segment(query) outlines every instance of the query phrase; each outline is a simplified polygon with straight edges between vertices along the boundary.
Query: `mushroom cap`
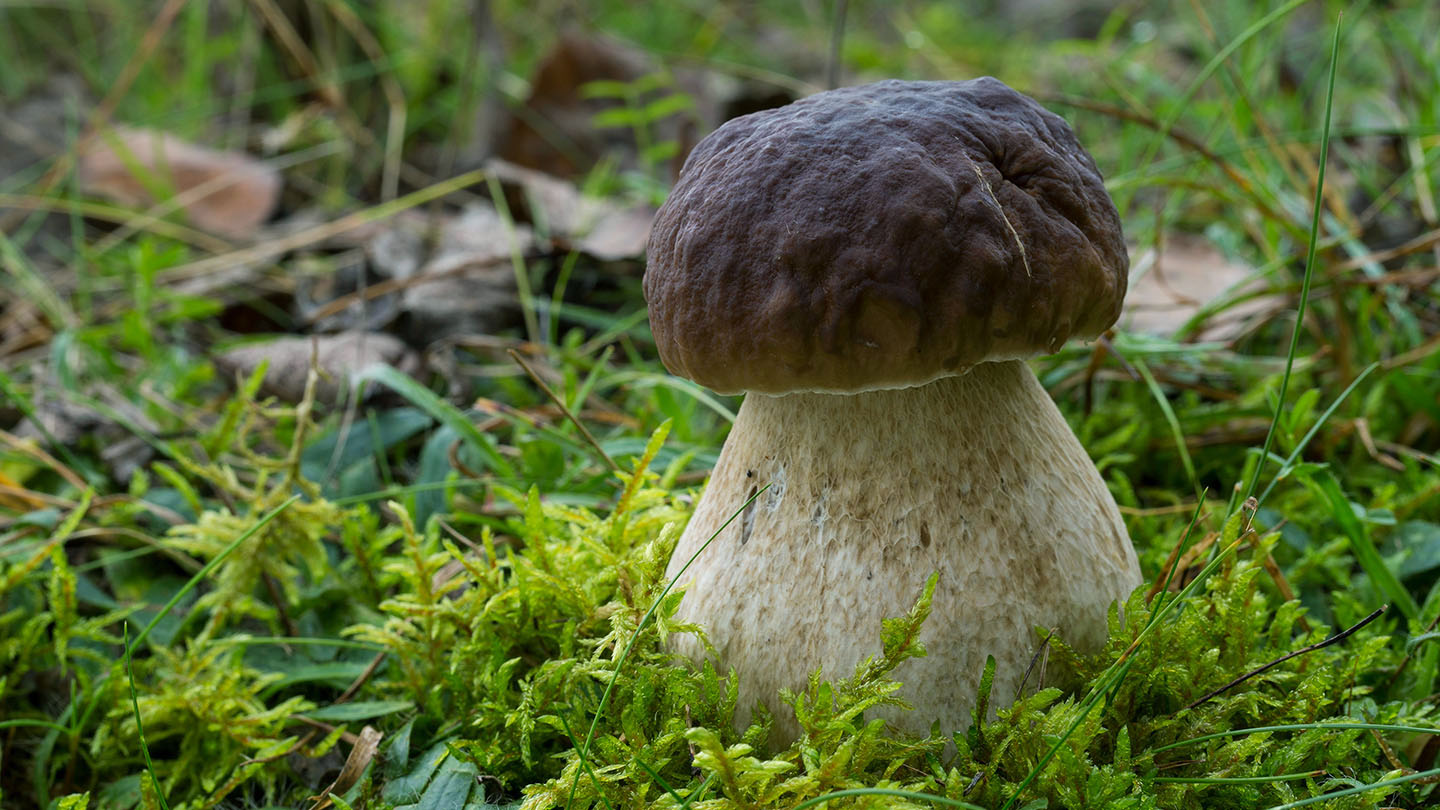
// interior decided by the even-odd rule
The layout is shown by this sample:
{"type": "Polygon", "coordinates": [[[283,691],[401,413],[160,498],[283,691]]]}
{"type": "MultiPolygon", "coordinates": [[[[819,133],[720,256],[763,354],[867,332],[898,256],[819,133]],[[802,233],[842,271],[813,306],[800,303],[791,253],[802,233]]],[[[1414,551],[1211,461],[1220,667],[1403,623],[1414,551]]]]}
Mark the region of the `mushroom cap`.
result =
{"type": "Polygon", "coordinates": [[[1013,359],[1056,350],[1071,336],[1095,337],[1116,321],[1126,289],[1128,259],[1118,214],[1093,160],[1063,120],[994,78],[959,82],[890,81],[823,92],[792,104],[730,120],[697,144],[651,230],[643,287],[660,356],[669,370],[721,392],[855,391],[920,385],[991,360],[1013,359]]]}

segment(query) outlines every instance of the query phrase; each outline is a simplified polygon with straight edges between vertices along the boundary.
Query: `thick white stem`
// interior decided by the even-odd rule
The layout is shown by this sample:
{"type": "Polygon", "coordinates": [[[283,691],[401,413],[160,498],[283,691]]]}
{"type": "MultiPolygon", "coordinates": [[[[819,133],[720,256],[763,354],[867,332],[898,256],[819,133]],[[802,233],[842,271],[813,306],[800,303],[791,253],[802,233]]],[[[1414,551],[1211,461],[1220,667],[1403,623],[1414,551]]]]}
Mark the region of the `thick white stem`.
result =
{"type": "MultiPolygon", "coordinates": [[[[981,364],[964,376],[941,379],[921,387],[851,394],[748,395],[697,509],[671,560],[671,576],[751,494],[770,484],[757,501],[722,532],[680,580],[687,586],[679,617],[704,625],[724,667],[734,667],[742,678],[737,723],[746,723],[756,700],[776,714],[775,741],[791,738],[799,731],[792,711],[778,702],[779,688],[801,689],[816,666],[830,679],[850,676],[859,660],[880,653],[880,620],[906,614],[932,571],[941,572],[931,614],[922,637],[930,654],[907,662],[896,672],[915,711],[884,714],[899,727],[922,734],[938,718],[945,732],[965,728],[987,654],[997,658],[994,700],[1010,701],[1039,640],[1034,627],[1057,628],[1067,643],[1089,651],[1104,642],[1108,604],[1125,598],[1141,580],[1135,553],[1112,498],[1095,467],[1033,374],[1022,361],[981,364]]],[[[676,647],[695,659],[704,653],[689,636],[676,638],[676,647]]]]}

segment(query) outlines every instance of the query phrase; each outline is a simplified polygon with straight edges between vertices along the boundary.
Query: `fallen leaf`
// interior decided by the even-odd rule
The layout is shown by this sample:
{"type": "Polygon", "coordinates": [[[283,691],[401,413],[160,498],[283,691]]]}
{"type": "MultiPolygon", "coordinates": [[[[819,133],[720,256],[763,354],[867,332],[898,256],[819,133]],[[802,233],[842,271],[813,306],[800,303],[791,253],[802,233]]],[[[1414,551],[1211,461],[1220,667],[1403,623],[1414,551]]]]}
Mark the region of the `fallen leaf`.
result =
{"type": "Polygon", "coordinates": [[[641,258],[644,254],[651,226],[655,216],[655,210],[646,206],[605,211],[596,219],[583,236],[569,241],[569,246],[602,261],[615,261],[641,258]]]}
{"type": "MultiPolygon", "coordinates": [[[[1227,259],[1212,243],[1202,237],[1178,234],[1168,237],[1159,256],[1150,248],[1132,256],[1131,280],[1120,321],[1121,327],[1129,331],[1165,337],[1173,335],[1201,310],[1225,296],[1260,289],[1264,283],[1255,276],[1254,269],[1227,259]]],[[[1208,318],[1193,335],[1196,340],[1227,340],[1242,334],[1252,318],[1271,309],[1280,299],[1274,296],[1260,296],[1225,308],[1208,318]]]]}
{"type": "Polygon", "coordinates": [[[340,773],[332,783],[310,799],[316,802],[310,810],[323,810],[333,804],[332,795],[342,795],[357,783],[374,758],[383,735],[370,725],[365,725],[362,729],[344,764],[340,773]]]}
{"type": "Polygon", "coordinates": [[[316,398],[322,402],[337,403],[348,389],[349,379],[367,367],[377,364],[391,365],[409,374],[415,373],[419,366],[418,356],[402,341],[392,335],[372,332],[348,332],[340,334],[303,337],[287,337],[240,346],[224,351],[214,358],[215,365],[227,376],[249,376],[265,361],[269,363],[261,392],[294,404],[302,399],[312,359],[322,374],[317,386],[316,398]]]}
{"type": "Polygon", "coordinates": [[[450,336],[493,333],[512,323],[519,305],[512,259],[512,250],[524,256],[534,250],[535,240],[530,228],[523,225],[508,225],[493,207],[482,202],[468,205],[458,216],[443,223],[437,231],[435,251],[402,293],[400,307],[406,318],[408,335],[417,342],[429,343],[450,336]]]}
{"type": "Polygon", "coordinates": [[[563,33],[541,59],[531,80],[531,91],[522,108],[511,116],[499,156],[508,161],[557,176],[581,176],[605,156],[617,157],[624,166],[636,165],[639,150],[632,129],[595,127],[594,116],[624,105],[619,99],[586,97],[582,86],[600,80],[630,83],[658,69],[645,54],[616,40],[573,32],[563,33]]]}
{"type": "Polygon", "coordinates": [[[281,187],[281,176],[266,164],[242,153],[213,150],[156,130],[122,128],[97,136],[79,156],[78,168],[81,191],[113,200],[124,206],[145,207],[160,202],[155,197],[164,192],[174,193],[173,202],[193,226],[234,239],[250,239],[277,208],[281,187]]]}
{"type": "Polygon", "coordinates": [[[534,237],[530,228],[522,224],[507,223],[490,203],[470,203],[456,216],[441,223],[437,231],[434,252],[431,259],[421,270],[421,274],[434,271],[447,264],[456,262],[483,263],[502,260],[508,261],[515,251],[523,255],[534,247],[534,237]]]}
{"type": "Polygon", "coordinates": [[[586,195],[572,182],[500,160],[492,160],[485,165],[500,181],[513,210],[523,211],[531,222],[544,222],[546,229],[563,250],[573,248],[603,261],[641,258],[656,210],[646,205],[621,206],[609,199],[586,195]]]}
{"type": "Polygon", "coordinates": [[[390,226],[379,231],[366,241],[364,247],[370,266],[374,272],[383,278],[400,279],[409,278],[418,272],[424,260],[427,247],[426,236],[429,229],[429,221],[422,220],[418,222],[410,218],[395,217],[385,222],[390,226]]]}

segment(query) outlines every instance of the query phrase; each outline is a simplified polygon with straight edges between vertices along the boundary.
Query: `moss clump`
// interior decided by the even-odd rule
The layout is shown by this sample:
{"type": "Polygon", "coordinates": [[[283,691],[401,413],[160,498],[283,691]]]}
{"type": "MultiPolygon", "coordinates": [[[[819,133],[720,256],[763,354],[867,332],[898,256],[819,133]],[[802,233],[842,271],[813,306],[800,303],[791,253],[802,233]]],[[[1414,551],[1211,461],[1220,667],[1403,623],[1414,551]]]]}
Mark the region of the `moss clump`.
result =
{"type": "MultiPolygon", "coordinates": [[[[994,706],[984,678],[972,724],[914,739],[892,734],[869,710],[904,703],[904,686],[889,677],[900,662],[925,653],[917,638],[928,613],[933,577],[910,613],[875,628],[875,655],[848,673],[816,673],[802,691],[784,696],[804,734],[785,750],[767,750],[768,717],[735,730],[736,676],[690,665],[665,650],[668,635],[704,631],[672,619],[683,594],[664,580],[666,564],[688,512],[688,498],[650,468],[667,435],[662,427],[620,478],[614,504],[601,510],[545,501],[538,492],[492,487],[516,516],[472,541],[436,520],[414,526],[407,504],[343,506],[324,500],[292,472],[244,477],[251,507],[239,515],[217,504],[169,533],[168,547],[207,561],[205,596],[185,599],[135,649],[134,678],[142,741],[112,628],[127,609],[90,616],[75,606],[83,579],[60,552],[75,520],[56,528],[50,551],[0,565],[6,603],[0,698],[8,709],[43,693],[36,674],[63,668],[77,688],[53,726],[36,713],[19,713],[5,773],[28,773],[37,794],[52,786],[89,787],[99,807],[159,806],[140,754],[147,747],[170,807],[211,807],[227,801],[288,804],[332,790],[349,806],[390,807],[615,807],[781,808],[827,797],[832,806],[930,807],[935,796],[968,807],[1162,808],[1273,807],[1391,780],[1412,779],[1325,801],[1329,807],[1425,806],[1434,788],[1399,767],[1394,757],[1424,738],[1402,728],[1439,726],[1430,702],[1391,699],[1391,680],[1403,670],[1395,620],[1381,618],[1340,643],[1302,653],[1248,678],[1239,676],[1322,641],[1333,631],[1304,624],[1301,603],[1282,598],[1267,569],[1278,535],[1260,536],[1242,512],[1214,538],[1212,560],[1183,591],[1132,595],[1102,654],[1078,657],[1059,637],[1044,638],[1050,687],[1029,689],[1012,706],[994,706]],[[377,751],[334,780],[344,739],[368,725],[385,735],[377,751]],[[258,609],[266,574],[287,576],[287,611],[258,609]],[[286,506],[280,495],[299,490],[309,498],[286,506]],[[302,633],[265,640],[289,623],[302,633]],[[281,510],[262,524],[257,508],[281,510]]],[[[1341,599],[1337,616],[1356,612],[1341,599]]]]}

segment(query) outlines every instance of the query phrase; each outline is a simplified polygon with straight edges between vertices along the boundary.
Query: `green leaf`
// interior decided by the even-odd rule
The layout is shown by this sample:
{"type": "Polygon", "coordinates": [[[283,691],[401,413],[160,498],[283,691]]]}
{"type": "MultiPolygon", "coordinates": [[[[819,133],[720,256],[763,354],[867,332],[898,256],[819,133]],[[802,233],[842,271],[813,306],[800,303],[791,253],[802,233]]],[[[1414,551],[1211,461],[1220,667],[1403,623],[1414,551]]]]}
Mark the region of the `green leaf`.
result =
{"type": "Polygon", "coordinates": [[[316,682],[329,682],[333,685],[344,686],[358,678],[368,668],[369,662],[332,662],[301,665],[285,671],[284,677],[267,685],[267,690],[272,691],[296,684],[316,682]]]}
{"type": "Polygon", "coordinates": [[[640,113],[628,107],[616,107],[599,112],[592,116],[591,121],[592,125],[597,128],[629,128],[643,122],[640,113]]]}
{"type": "Polygon", "coordinates": [[[336,704],[309,712],[307,716],[313,719],[331,722],[350,722],[375,718],[410,710],[414,708],[412,701],[398,700],[378,700],[336,704]]]}
{"type": "Polygon", "coordinates": [[[416,810],[452,810],[465,804],[469,798],[472,789],[477,783],[478,770],[472,763],[458,761],[452,756],[444,761],[422,795],[419,803],[414,806],[416,810]]]}
{"type": "Polygon", "coordinates": [[[383,759],[383,775],[388,779],[394,779],[402,775],[409,761],[411,739],[414,723],[413,718],[405,724],[400,730],[392,734],[386,742],[382,755],[383,759]]]}
{"type": "Polygon", "coordinates": [[[1357,560],[1382,596],[1397,607],[1408,619],[1417,619],[1420,613],[1419,605],[1386,563],[1370,538],[1354,507],[1344,493],[1332,472],[1328,470],[1321,470],[1306,478],[1308,484],[1321,495],[1330,507],[1329,511],[1349,540],[1357,560]]]}
{"type": "Polygon", "coordinates": [[[1406,654],[1413,654],[1418,647],[1425,643],[1440,640],[1440,632],[1436,632],[1432,631],[1411,637],[1407,641],[1405,647],[1406,654]]]}
{"type": "Polygon", "coordinates": [[[512,479],[516,477],[514,469],[499,453],[492,439],[480,431],[465,414],[398,369],[387,365],[378,365],[370,367],[355,375],[355,384],[359,385],[365,382],[378,382],[394,390],[413,404],[441,422],[453,428],[485,459],[491,470],[503,479],[512,479]]]}
{"type": "Polygon", "coordinates": [[[429,783],[432,776],[443,762],[447,761],[451,755],[449,749],[444,742],[438,742],[425,751],[415,762],[409,773],[399,777],[389,779],[382,790],[381,797],[383,801],[394,804],[404,801],[418,800],[429,783]]]}
{"type": "Polygon", "coordinates": [[[302,475],[306,480],[323,483],[329,469],[343,469],[393,446],[417,434],[432,425],[435,419],[417,407],[400,407],[377,413],[374,419],[379,431],[372,431],[366,419],[355,419],[347,426],[342,425],[323,434],[308,445],[302,453],[302,475]]]}
{"type": "Polygon", "coordinates": [[[646,104],[643,109],[644,121],[649,122],[657,121],[671,115],[693,108],[694,104],[690,96],[683,93],[674,93],[646,104]]]}
{"type": "Polygon", "coordinates": [[[1399,566],[1399,575],[1401,579],[1407,579],[1430,572],[1440,567],[1440,524],[1423,521],[1408,521],[1398,526],[1394,535],[1394,541],[1406,554],[1399,566]]]}
{"type": "MultiPolygon", "coordinates": [[[[415,481],[417,485],[443,484],[455,471],[450,459],[450,448],[460,437],[461,433],[449,425],[443,425],[427,438],[421,451],[415,481]]],[[[432,515],[443,512],[446,506],[446,487],[435,486],[414,493],[414,519],[418,525],[425,526],[432,515]]]]}
{"type": "Polygon", "coordinates": [[[627,97],[631,92],[631,86],[628,82],[613,80],[592,80],[580,85],[580,94],[583,98],[592,99],[601,98],[622,99],[627,97]]]}

